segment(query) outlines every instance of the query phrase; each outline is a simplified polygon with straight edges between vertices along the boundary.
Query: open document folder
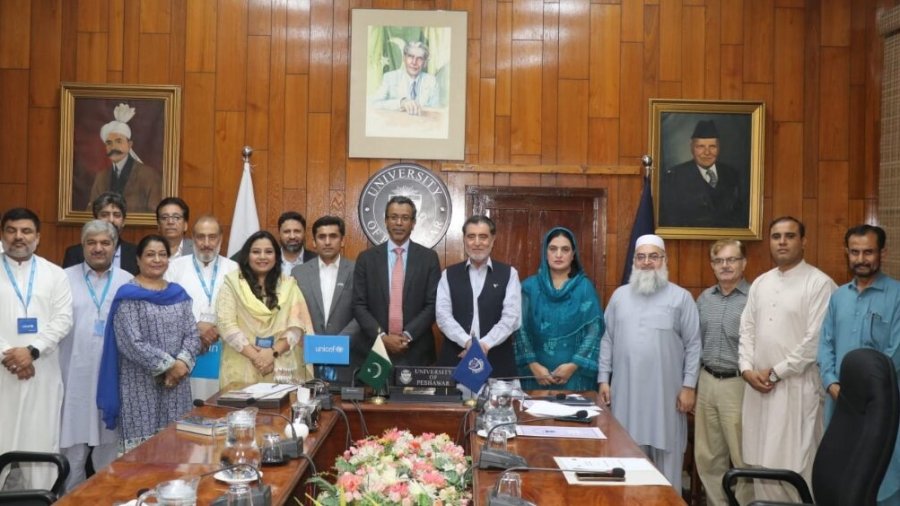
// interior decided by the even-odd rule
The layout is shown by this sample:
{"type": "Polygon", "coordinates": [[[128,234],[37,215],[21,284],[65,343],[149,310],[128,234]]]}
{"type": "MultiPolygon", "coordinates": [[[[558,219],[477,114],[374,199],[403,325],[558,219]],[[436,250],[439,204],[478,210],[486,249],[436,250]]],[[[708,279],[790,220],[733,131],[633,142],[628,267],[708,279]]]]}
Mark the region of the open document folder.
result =
{"type": "Polygon", "coordinates": [[[650,461],[644,458],[627,458],[605,457],[586,458],[582,457],[553,457],[560,469],[570,469],[574,471],[568,471],[563,473],[569,485],[604,486],[637,486],[658,485],[671,486],[664,476],[656,469],[650,461]],[[625,470],[625,481],[581,481],[576,478],[575,471],[607,471],[614,468],[621,468],[625,470]]]}

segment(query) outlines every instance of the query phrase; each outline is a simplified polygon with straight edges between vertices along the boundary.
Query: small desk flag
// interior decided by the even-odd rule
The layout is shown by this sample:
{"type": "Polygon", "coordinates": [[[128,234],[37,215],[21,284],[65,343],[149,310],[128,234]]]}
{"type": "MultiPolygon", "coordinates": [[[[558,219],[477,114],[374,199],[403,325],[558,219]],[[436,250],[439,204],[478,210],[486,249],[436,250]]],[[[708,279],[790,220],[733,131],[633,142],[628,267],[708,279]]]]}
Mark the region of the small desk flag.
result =
{"type": "Polygon", "coordinates": [[[487,381],[492,371],[492,367],[483,351],[478,339],[473,337],[468,350],[452,374],[453,378],[468,388],[473,392],[478,392],[487,381]]]}
{"type": "Polygon", "coordinates": [[[393,367],[383,342],[380,337],[376,339],[374,344],[358,375],[360,380],[377,390],[382,388],[390,376],[393,367]]]}

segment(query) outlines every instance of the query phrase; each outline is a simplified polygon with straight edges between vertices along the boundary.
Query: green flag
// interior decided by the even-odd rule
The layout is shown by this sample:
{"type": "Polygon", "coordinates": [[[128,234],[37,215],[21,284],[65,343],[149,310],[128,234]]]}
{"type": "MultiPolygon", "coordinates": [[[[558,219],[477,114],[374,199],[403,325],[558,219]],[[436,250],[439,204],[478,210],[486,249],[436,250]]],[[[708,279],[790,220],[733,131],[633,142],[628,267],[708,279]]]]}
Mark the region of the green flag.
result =
{"type": "Polygon", "coordinates": [[[367,358],[362,366],[358,376],[361,381],[371,386],[377,390],[383,387],[391,373],[392,369],[392,365],[382,340],[379,336],[376,340],[367,358]]]}

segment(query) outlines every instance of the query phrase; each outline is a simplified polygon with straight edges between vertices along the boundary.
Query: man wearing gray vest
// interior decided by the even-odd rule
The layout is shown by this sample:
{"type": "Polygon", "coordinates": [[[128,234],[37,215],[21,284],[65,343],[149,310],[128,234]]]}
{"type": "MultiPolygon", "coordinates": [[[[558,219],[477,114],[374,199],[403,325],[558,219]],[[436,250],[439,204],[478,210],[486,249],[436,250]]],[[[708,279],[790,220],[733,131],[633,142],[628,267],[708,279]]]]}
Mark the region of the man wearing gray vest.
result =
{"type": "Polygon", "coordinates": [[[521,287],[516,269],[509,265],[494,261],[490,257],[496,234],[496,227],[493,221],[486,216],[476,215],[467,219],[463,227],[465,251],[468,259],[449,267],[443,272],[438,286],[436,305],[436,321],[445,338],[437,362],[438,366],[456,366],[471,345],[481,345],[492,367],[491,377],[504,377],[517,376],[513,345],[514,334],[521,325],[521,287]]]}

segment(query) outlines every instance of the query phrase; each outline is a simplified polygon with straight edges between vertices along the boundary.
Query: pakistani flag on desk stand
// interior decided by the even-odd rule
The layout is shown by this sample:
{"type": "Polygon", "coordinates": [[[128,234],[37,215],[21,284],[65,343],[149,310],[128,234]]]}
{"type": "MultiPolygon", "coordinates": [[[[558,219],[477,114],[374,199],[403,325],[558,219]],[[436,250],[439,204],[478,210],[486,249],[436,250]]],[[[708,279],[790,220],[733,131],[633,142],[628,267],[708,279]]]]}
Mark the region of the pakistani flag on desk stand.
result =
{"type": "Polygon", "coordinates": [[[381,338],[377,337],[373,346],[368,356],[362,366],[358,376],[361,381],[371,386],[377,392],[382,391],[392,371],[393,366],[389,358],[384,344],[381,338]]]}
{"type": "Polygon", "coordinates": [[[451,377],[472,391],[473,395],[477,394],[482,387],[487,381],[492,371],[492,367],[487,358],[477,338],[472,337],[471,344],[468,350],[456,368],[451,377]]]}

